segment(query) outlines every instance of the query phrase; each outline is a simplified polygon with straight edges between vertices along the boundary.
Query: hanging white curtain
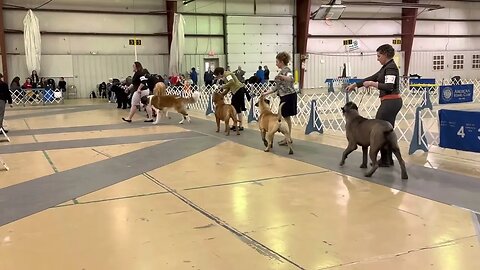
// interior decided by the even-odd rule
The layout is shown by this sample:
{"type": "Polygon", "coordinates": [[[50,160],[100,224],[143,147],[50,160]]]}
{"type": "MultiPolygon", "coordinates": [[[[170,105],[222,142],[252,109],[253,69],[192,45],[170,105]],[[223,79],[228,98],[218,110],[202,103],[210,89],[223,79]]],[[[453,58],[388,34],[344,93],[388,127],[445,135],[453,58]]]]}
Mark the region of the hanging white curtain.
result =
{"type": "Polygon", "coordinates": [[[41,38],[38,18],[35,15],[32,10],[29,10],[23,21],[24,27],[24,42],[25,46],[26,62],[27,68],[30,74],[35,69],[38,73],[40,72],[41,56],[41,38]]]}
{"type": "Polygon", "coordinates": [[[174,18],[174,23],[173,28],[171,48],[170,52],[169,71],[170,75],[176,74],[180,74],[183,62],[185,45],[185,33],[184,29],[185,25],[185,21],[183,15],[175,13],[174,18]]]}

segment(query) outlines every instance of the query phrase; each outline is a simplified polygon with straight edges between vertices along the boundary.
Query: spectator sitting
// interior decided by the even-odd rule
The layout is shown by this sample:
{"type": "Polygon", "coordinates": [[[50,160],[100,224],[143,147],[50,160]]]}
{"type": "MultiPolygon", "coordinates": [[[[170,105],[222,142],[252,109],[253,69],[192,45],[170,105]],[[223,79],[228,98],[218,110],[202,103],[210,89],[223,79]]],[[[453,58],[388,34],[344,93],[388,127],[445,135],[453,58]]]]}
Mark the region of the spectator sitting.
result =
{"type": "Polygon", "coordinates": [[[16,90],[20,90],[21,88],[20,83],[20,79],[17,75],[12,81],[10,85],[10,89],[13,93],[16,90]]]}
{"type": "Polygon", "coordinates": [[[31,81],[31,79],[30,78],[26,78],[26,80],[24,84],[22,86],[23,89],[32,89],[33,87],[31,81]]]}
{"type": "Polygon", "coordinates": [[[41,88],[45,88],[47,86],[46,79],[47,78],[43,77],[39,80],[41,81],[36,85],[36,87],[41,88]]]}
{"type": "Polygon", "coordinates": [[[12,93],[14,93],[15,96],[20,96],[18,97],[23,98],[25,96],[24,91],[22,91],[20,84],[20,79],[17,75],[12,81],[10,85],[10,89],[12,93]]]}
{"type": "Polygon", "coordinates": [[[56,86],[55,81],[55,80],[51,78],[49,78],[46,83],[48,85],[44,86],[47,87],[45,88],[50,87],[50,89],[55,89],[56,86]]]}
{"type": "Polygon", "coordinates": [[[58,89],[62,91],[62,92],[66,92],[66,86],[67,88],[66,81],[65,82],[64,77],[61,77],[59,82],[58,85],[58,89]]]}
{"type": "Polygon", "coordinates": [[[33,86],[32,86],[30,77],[29,79],[28,77],[25,82],[22,86],[23,90],[24,88],[26,92],[26,96],[27,96],[29,101],[31,102],[35,99],[37,98],[37,94],[32,91],[33,86]]]}

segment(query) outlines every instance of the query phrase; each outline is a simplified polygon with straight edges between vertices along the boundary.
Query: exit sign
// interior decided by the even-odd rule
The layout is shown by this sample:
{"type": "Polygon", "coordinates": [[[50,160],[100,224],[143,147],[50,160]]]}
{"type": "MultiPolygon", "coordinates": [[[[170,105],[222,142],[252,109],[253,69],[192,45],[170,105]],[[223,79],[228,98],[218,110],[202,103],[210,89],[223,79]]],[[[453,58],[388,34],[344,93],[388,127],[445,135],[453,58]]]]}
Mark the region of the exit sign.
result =
{"type": "Polygon", "coordinates": [[[137,39],[136,40],[134,39],[129,39],[129,45],[141,45],[141,40],[137,39]]]}

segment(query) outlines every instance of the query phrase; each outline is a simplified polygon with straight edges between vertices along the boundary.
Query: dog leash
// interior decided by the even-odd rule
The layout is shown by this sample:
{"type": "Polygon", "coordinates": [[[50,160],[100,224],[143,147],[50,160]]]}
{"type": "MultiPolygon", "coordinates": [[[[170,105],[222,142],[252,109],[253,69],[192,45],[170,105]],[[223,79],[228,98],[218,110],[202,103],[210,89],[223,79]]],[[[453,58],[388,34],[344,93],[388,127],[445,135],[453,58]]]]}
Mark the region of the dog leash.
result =
{"type": "Polygon", "coordinates": [[[368,91],[364,90],[359,103],[358,105],[360,105],[362,102],[364,97],[367,92],[368,91]]]}
{"type": "MultiPolygon", "coordinates": [[[[368,91],[364,90],[359,103],[356,105],[360,105],[362,102],[364,97],[367,92],[368,91]]],[[[343,91],[343,92],[348,94],[349,91],[345,88],[343,91]]]]}

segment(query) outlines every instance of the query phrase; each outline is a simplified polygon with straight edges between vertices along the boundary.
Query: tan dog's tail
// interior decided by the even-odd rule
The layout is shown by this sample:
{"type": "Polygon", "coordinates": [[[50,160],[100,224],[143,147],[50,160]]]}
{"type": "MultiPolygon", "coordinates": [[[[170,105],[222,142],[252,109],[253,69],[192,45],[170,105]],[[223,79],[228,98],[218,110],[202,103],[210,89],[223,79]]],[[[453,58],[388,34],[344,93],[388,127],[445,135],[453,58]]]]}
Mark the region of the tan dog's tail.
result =
{"type": "Polygon", "coordinates": [[[164,83],[162,82],[158,82],[155,86],[153,91],[153,95],[158,96],[165,96],[166,94],[166,87],[164,83]]]}
{"type": "Polygon", "coordinates": [[[282,122],[281,121],[283,117],[281,113],[282,112],[282,108],[285,103],[286,102],[282,102],[279,106],[278,111],[278,122],[282,122]]]}
{"type": "Polygon", "coordinates": [[[193,91],[192,97],[188,98],[186,98],[183,100],[187,103],[191,104],[195,103],[199,100],[200,96],[200,92],[199,91],[195,91],[194,93],[193,91]]]}

